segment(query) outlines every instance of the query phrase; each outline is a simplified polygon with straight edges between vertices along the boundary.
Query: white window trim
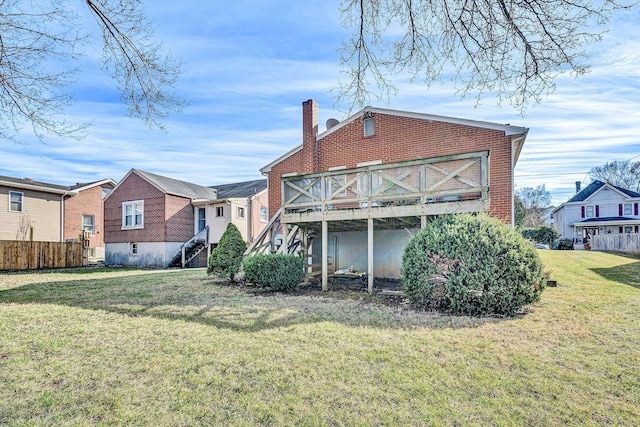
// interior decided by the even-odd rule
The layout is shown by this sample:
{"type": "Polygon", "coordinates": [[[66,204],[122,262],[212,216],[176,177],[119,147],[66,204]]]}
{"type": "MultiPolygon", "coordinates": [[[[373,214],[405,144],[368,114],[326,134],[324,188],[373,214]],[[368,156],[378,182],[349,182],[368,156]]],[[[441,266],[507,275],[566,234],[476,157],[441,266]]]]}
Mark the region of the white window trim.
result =
{"type": "Polygon", "coordinates": [[[224,216],[224,206],[217,206],[215,211],[216,213],[215,217],[218,218],[223,218],[224,216]],[[221,214],[218,213],[221,212],[221,214]]]}
{"type": "Polygon", "coordinates": [[[23,192],[13,191],[9,191],[8,196],[8,206],[9,212],[23,212],[24,210],[24,194],[23,192]],[[19,194],[20,196],[20,210],[13,210],[11,207],[12,204],[11,197],[12,194],[19,194]]]}
{"type": "Polygon", "coordinates": [[[134,201],[130,201],[122,202],[122,225],[121,230],[141,229],[145,228],[144,227],[144,200],[136,200],[134,201]],[[126,205],[132,205],[132,225],[126,226],[126,205]],[[136,213],[135,215],[136,210],[135,209],[136,205],[141,205],[142,217],[141,224],[135,224],[135,219],[136,213]]]}
{"type": "Polygon", "coordinates": [[[92,215],[82,214],[82,230],[85,231],[84,229],[85,225],[84,220],[85,217],[89,217],[93,218],[93,219],[91,227],[90,236],[95,236],[95,215],[92,215]]]}
{"type": "Polygon", "coordinates": [[[591,205],[587,205],[585,209],[585,217],[588,218],[594,218],[595,216],[595,206],[591,205]],[[589,214],[589,210],[591,210],[591,215],[589,214]]]}
{"type": "Polygon", "coordinates": [[[237,209],[237,217],[240,219],[244,219],[245,217],[245,208],[242,206],[238,206],[237,209]]]}
{"type": "Polygon", "coordinates": [[[136,242],[130,242],[129,245],[129,255],[132,256],[137,256],[139,253],[138,243],[136,242]]]}
{"type": "Polygon", "coordinates": [[[626,215],[633,216],[633,203],[623,203],[623,215],[626,215]],[[628,211],[630,213],[627,213],[627,207],[629,208],[628,211]]]}
{"type": "Polygon", "coordinates": [[[374,136],[375,134],[375,118],[373,117],[368,117],[363,120],[363,136],[365,137],[374,136]]]}
{"type": "Polygon", "coordinates": [[[268,222],[268,209],[265,207],[261,206],[259,211],[260,221],[266,223],[268,222]],[[263,218],[262,214],[264,208],[264,218],[263,218]]]}

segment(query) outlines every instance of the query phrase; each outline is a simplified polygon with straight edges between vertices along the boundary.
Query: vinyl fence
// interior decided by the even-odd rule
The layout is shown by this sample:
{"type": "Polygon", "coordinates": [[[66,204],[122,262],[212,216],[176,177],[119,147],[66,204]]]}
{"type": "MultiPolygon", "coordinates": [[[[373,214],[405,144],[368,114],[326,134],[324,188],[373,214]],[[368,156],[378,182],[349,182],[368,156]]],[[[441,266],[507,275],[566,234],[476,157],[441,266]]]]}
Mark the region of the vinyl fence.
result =
{"type": "Polygon", "coordinates": [[[601,234],[593,236],[592,241],[592,249],[597,250],[621,252],[636,255],[640,255],[640,233],[621,233],[617,234],[601,234]]]}
{"type": "Polygon", "coordinates": [[[36,269],[54,268],[77,267],[87,265],[87,254],[82,241],[76,242],[48,242],[26,241],[0,241],[0,270],[13,270],[36,269]]]}

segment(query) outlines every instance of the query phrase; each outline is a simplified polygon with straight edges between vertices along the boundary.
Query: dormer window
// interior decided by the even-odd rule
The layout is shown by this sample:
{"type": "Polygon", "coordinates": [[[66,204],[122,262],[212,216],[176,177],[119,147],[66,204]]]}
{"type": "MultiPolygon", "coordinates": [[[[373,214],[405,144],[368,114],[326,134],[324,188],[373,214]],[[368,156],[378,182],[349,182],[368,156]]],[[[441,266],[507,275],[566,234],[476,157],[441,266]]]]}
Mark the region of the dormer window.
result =
{"type": "Polygon", "coordinates": [[[375,124],[374,117],[368,117],[363,120],[364,125],[364,137],[376,135],[375,134],[375,124]]]}

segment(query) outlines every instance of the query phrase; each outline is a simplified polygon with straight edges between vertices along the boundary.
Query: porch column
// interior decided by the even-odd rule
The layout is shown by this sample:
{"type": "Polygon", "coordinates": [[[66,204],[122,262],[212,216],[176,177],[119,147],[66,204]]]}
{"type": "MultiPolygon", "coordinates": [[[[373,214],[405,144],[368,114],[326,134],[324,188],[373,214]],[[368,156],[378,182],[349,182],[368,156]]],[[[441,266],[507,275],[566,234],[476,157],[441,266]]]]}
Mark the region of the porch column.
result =
{"type": "Polygon", "coordinates": [[[322,222],[322,231],[321,235],[322,251],[322,290],[327,292],[328,288],[328,223],[325,219],[322,222]]]}
{"type": "Polygon", "coordinates": [[[367,241],[368,245],[368,269],[367,273],[368,279],[368,292],[373,294],[374,276],[373,272],[374,266],[374,235],[373,218],[368,218],[368,237],[367,241]]]}
{"type": "Polygon", "coordinates": [[[427,224],[427,217],[426,215],[422,215],[421,218],[421,228],[426,228],[427,224]]]}

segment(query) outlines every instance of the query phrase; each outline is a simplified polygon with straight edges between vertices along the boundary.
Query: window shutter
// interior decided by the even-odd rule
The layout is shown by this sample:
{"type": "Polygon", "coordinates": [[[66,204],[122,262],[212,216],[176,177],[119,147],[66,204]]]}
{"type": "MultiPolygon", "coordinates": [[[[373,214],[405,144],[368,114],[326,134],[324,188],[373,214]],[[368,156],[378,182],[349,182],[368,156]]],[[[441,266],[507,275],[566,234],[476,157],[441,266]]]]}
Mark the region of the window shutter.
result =
{"type": "Polygon", "coordinates": [[[619,204],[619,216],[622,216],[623,214],[623,204],[619,204]]]}
{"type": "Polygon", "coordinates": [[[619,233],[623,233],[623,227],[621,226],[619,226],[619,233]]]}
{"type": "Polygon", "coordinates": [[[634,215],[637,216],[638,216],[639,212],[639,205],[636,201],[636,203],[634,203],[634,215]]]}
{"type": "Polygon", "coordinates": [[[595,208],[595,216],[596,218],[600,216],[599,207],[599,205],[596,205],[595,208]]]}
{"type": "Polygon", "coordinates": [[[582,206],[581,209],[581,217],[584,218],[585,218],[585,206],[582,206]]]}

